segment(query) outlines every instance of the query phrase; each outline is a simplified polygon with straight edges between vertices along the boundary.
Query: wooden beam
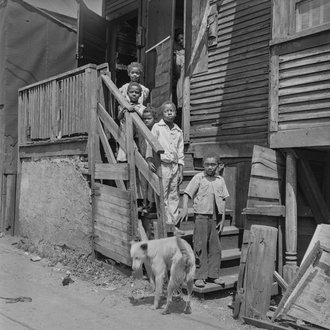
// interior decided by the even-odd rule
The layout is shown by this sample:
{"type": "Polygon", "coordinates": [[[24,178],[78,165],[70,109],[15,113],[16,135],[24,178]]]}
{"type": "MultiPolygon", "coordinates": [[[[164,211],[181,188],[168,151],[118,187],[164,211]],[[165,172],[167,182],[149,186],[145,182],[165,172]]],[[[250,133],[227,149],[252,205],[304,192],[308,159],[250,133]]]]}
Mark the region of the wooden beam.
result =
{"type": "Polygon", "coordinates": [[[298,283],[306,271],[313,262],[318,254],[320,250],[320,242],[318,241],[308,255],[305,260],[301,265],[298,272],[297,271],[295,275],[291,282],[288,286],[287,289],[282,298],[272,318],[272,321],[275,321],[279,314],[282,312],[285,305],[290,296],[298,283]]]}
{"type": "Polygon", "coordinates": [[[65,141],[58,140],[51,143],[43,144],[34,144],[19,146],[19,156],[21,159],[26,158],[39,158],[46,157],[63,156],[86,155],[88,154],[87,147],[87,138],[77,140],[69,141],[65,141]]]}
{"type": "Polygon", "coordinates": [[[285,263],[283,271],[283,276],[286,281],[290,284],[298,268],[297,265],[297,185],[296,162],[296,158],[292,152],[288,152],[286,155],[286,192],[285,207],[286,219],[285,223],[286,243],[285,263]]]}
{"type": "Polygon", "coordinates": [[[125,114],[125,120],[126,130],[125,128],[126,135],[126,139],[127,161],[129,165],[129,189],[131,193],[131,234],[132,239],[139,235],[138,228],[138,221],[137,198],[136,175],[136,169],[134,145],[134,141],[133,124],[132,117],[127,111],[125,114]]]}
{"type": "Polygon", "coordinates": [[[260,215],[271,216],[284,217],[285,215],[285,206],[283,205],[260,205],[262,206],[257,206],[253,208],[245,208],[242,213],[242,214],[253,215],[260,215]]]}
{"type": "Polygon", "coordinates": [[[270,86],[269,91],[270,99],[270,103],[269,126],[269,131],[271,132],[278,131],[278,126],[279,106],[278,108],[279,98],[278,94],[279,88],[279,58],[276,45],[271,48],[270,71],[271,71],[270,76],[270,86]]]}
{"type": "Polygon", "coordinates": [[[97,112],[101,120],[105,126],[118,143],[122,149],[126,152],[126,140],[124,135],[123,137],[123,133],[122,131],[113,119],[106,111],[104,107],[99,103],[98,106],[98,110],[97,112]]]}
{"type": "Polygon", "coordinates": [[[283,290],[286,290],[288,286],[287,282],[283,279],[281,275],[276,271],[274,271],[274,277],[276,281],[280,286],[283,290]]]}
{"type": "Polygon", "coordinates": [[[142,156],[137,150],[135,150],[136,164],[136,165],[138,169],[148,182],[156,193],[158,195],[160,195],[160,187],[159,182],[160,178],[154,173],[149,170],[148,164],[144,158],[142,156]]]}
{"type": "Polygon", "coordinates": [[[307,147],[311,147],[330,146],[330,125],[323,125],[325,126],[286,130],[282,130],[275,133],[270,133],[270,148],[286,148],[307,147]]]}
{"type": "MultiPolygon", "coordinates": [[[[117,162],[112,150],[110,146],[107,138],[102,127],[99,117],[97,120],[97,127],[98,133],[102,143],[104,150],[106,156],[109,163],[112,164],[116,164],[117,162]]],[[[115,180],[117,187],[122,189],[125,190],[127,190],[123,181],[118,179],[116,180],[115,180]]]]}
{"type": "Polygon", "coordinates": [[[95,179],[112,180],[128,180],[128,164],[126,163],[106,164],[107,163],[96,163],[95,166],[95,179]]]}
{"type": "Polygon", "coordinates": [[[266,320],[256,319],[248,317],[243,317],[244,322],[247,324],[252,325],[258,328],[266,329],[271,330],[288,330],[288,328],[271,322],[266,320]]]}

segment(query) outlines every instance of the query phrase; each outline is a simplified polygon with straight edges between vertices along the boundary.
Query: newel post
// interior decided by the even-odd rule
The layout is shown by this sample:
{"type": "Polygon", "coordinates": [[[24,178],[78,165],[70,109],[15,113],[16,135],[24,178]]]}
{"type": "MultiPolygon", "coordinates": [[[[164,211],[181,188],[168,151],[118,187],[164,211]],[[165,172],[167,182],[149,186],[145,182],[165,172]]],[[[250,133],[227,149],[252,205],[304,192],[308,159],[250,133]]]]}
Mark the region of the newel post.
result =
{"type": "Polygon", "coordinates": [[[285,228],[286,245],[285,260],[285,264],[283,270],[283,276],[287,283],[291,282],[298,268],[297,263],[297,169],[296,158],[292,152],[287,152],[286,157],[286,185],[285,198],[286,209],[285,228]]]}

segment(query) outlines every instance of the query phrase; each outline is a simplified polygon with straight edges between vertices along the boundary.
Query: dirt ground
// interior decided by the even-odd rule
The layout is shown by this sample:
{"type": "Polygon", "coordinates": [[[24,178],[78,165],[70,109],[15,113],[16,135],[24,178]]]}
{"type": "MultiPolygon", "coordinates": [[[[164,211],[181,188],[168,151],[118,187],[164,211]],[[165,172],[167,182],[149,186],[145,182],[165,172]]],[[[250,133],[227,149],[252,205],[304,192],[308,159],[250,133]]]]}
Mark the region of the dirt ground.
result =
{"type": "Polygon", "coordinates": [[[184,302],[176,298],[171,307],[172,314],[162,315],[160,310],[151,310],[153,298],[149,283],[145,280],[134,279],[130,274],[130,269],[111,264],[106,265],[100,261],[92,261],[91,256],[79,255],[65,247],[52,248],[41,243],[36,247],[27,241],[14,237],[0,237],[0,329],[81,329],[111,329],[169,329],[174,328],[186,330],[196,329],[251,330],[257,328],[242,323],[232,318],[232,311],[227,306],[232,301],[231,290],[215,295],[206,295],[204,300],[193,296],[192,307],[193,313],[189,315],[183,314],[184,302]],[[62,286],[62,281],[69,271],[74,282],[66,286],[62,286]],[[5,298],[20,298],[21,302],[5,298]]]}

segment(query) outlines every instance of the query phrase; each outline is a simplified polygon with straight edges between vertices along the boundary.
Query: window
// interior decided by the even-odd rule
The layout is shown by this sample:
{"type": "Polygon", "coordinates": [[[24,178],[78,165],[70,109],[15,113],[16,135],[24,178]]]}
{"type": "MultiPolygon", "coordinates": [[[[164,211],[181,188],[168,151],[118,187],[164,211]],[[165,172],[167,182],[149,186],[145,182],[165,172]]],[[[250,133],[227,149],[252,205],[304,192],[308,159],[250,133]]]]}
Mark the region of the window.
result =
{"type": "Polygon", "coordinates": [[[330,0],[294,0],[295,9],[294,7],[295,15],[295,32],[298,32],[310,29],[330,22],[330,0]]]}

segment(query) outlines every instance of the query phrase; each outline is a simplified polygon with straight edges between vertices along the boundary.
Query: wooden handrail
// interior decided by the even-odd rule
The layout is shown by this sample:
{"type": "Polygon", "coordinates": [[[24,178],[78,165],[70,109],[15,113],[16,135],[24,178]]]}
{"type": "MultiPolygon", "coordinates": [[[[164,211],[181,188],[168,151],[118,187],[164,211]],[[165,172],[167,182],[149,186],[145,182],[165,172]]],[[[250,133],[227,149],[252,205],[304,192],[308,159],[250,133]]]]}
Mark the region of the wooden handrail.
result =
{"type": "MultiPolygon", "coordinates": [[[[150,131],[145,125],[137,113],[131,113],[132,119],[138,130],[143,136],[147,141],[155,152],[158,154],[164,153],[164,150],[157,139],[150,131]]],[[[128,102],[118,89],[116,85],[114,84],[109,75],[105,74],[101,74],[102,79],[105,84],[121,106],[125,108],[129,108],[130,106],[129,102],[128,102]]]]}

